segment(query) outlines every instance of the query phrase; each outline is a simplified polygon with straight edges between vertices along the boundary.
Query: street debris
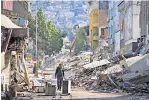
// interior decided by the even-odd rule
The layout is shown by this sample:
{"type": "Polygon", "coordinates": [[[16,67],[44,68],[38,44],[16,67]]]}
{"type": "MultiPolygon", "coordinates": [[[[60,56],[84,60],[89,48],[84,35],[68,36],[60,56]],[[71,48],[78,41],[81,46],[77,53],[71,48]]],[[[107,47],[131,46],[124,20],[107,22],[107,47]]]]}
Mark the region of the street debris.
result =
{"type": "MultiPolygon", "coordinates": [[[[116,59],[116,63],[109,58],[107,57],[111,57],[106,53],[108,52],[108,48],[100,48],[100,50],[94,53],[94,54],[87,52],[82,53],[76,56],[68,57],[62,56],[60,60],[60,61],[63,65],[64,70],[65,70],[66,79],[70,79],[72,83],[72,87],[82,88],[86,90],[91,91],[111,93],[128,93],[141,95],[148,94],[149,92],[149,69],[148,62],[149,54],[142,54],[135,56],[126,58],[125,59],[126,55],[119,55],[116,59]],[[106,54],[106,57],[104,57],[104,54],[106,54]],[[101,49],[102,49],[104,50],[102,52],[101,49]]],[[[35,79],[36,80],[32,80],[32,88],[34,92],[43,92],[45,91],[44,86],[45,85],[43,81],[35,79]]],[[[12,94],[16,92],[20,93],[26,89],[22,88],[18,81],[17,83],[10,85],[10,91],[12,95],[16,95],[17,94],[12,94]]],[[[28,86],[28,80],[25,80],[25,82],[28,86]]],[[[59,62],[59,58],[58,61],[56,62],[59,62]]],[[[59,63],[54,63],[57,64],[59,63]]]]}
{"type": "Polygon", "coordinates": [[[142,55],[125,59],[120,60],[119,63],[115,64],[111,62],[107,61],[107,63],[104,62],[104,64],[96,64],[102,61],[97,61],[89,62],[89,57],[86,55],[85,54],[82,58],[82,55],[79,55],[68,60],[64,65],[69,65],[64,67],[64,68],[71,69],[76,69],[75,71],[75,75],[70,77],[69,77],[72,81],[73,88],[74,87],[82,87],[87,90],[92,90],[96,91],[101,92],[118,93],[117,92],[121,93],[123,92],[132,93],[137,94],[135,93],[140,93],[144,94],[145,93],[149,93],[149,80],[147,77],[148,74],[144,74],[145,72],[147,73],[147,69],[149,69],[149,67],[146,62],[143,66],[143,67],[136,63],[142,60],[142,62],[147,60],[146,59],[148,56],[149,58],[149,54],[145,54],[147,55],[142,55]],[[133,82],[139,80],[139,78],[138,77],[145,79],[145,80],[142,80],[142,82],[137,83],[133,82]],[[137,64],[138,66],[135,65],[137,64]]]}

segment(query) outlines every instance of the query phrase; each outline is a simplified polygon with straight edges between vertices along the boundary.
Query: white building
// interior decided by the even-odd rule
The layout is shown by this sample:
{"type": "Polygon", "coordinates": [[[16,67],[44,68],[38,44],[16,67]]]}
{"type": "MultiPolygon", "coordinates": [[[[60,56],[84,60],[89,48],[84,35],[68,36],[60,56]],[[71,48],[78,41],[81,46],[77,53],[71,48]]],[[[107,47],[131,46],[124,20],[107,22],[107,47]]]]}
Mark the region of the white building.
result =
{"type": "Polygon", "coordinates": [[[120,12],[120,14],[123,13],[124,19],[123,19],[124,21],[123,25],[124,35],[123,33],[124,37],[123,37],[124,39],[124,52],[126,53],[131,52],[135,52],[135,51],[137,47],[138,38],[142,37],[141,36],[140,32],[140,28],[139,24],[140,24],[139,20],[140,8],[140,4],[139,6],[138,1],[123,1],[117,6],[119,7],[119,11],[121,11],[124,7],[124,11],[120,12]]]}

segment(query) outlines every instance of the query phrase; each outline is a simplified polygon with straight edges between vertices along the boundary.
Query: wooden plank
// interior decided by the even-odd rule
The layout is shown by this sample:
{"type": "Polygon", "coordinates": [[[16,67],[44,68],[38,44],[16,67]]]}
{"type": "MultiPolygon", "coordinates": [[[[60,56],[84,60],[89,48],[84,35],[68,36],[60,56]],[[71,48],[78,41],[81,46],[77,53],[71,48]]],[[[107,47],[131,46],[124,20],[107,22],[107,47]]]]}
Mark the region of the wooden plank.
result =
{"type": "Polygon", "coordinates": [[[4,43],[2,47],[2,51],[4,51],[6,53],[8,45],[9,44],[12,33],[12,28],[9,33],[8,31],[8,35],[5,42],[4,43]]]}
{"type": "Polygon", "coordinates": [[[21,84],[24,80],[25,83],[27,83],[22,75],[17,72],[16,73],[22,80],[21,84]]]}

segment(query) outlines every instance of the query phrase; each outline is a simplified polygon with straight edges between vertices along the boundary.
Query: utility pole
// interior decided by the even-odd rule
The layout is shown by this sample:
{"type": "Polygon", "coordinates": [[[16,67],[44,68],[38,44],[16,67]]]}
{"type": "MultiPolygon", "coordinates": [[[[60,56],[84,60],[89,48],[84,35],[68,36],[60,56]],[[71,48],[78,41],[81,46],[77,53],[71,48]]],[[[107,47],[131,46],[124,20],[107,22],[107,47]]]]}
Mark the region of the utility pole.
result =
{"type": "Polygon", "coordinates": [[[37,29],[38,29],[37,18],[38,6],[38,2],[37,0],[36,13],[36,64],[35,68],[36,66],[35,71],[35,75],[38,76],[38,70],[37,66],[38,56],[38,49],[37,44],[38,46],[37,42],[38,38],[38,34],[37,29]]]}

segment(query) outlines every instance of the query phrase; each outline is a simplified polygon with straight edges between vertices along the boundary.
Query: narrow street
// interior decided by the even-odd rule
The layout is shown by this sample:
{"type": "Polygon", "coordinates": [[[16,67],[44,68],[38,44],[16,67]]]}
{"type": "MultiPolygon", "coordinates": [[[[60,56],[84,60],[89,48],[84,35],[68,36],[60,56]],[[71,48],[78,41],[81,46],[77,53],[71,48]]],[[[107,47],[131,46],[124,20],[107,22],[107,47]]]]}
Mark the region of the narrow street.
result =
{"type": "Polygon", "coordinates": [[[130,94],[130,96],[124,93],[92,93],[87,91],[75,89],[73,90],[72,91],[70,96],[65,96],[61,95],[63,96],[58,95],[53,97],[54,96],[44,96],[44,93],[32,93],[32,96],[28,97],[18,97],[19,100],[56,100],[54,99],[58,100],[56,99],[61,100],[67,100],[65,99],[72,100],[77,100],[75,99],[80,100],[148,100],[146,96],[141,96],[133,95],[131,96],[130,94]]]}
{"type": "MultiPolygon", "coordinates": [[[[73,100],[77,100],[75,99],[80,100],[149,100],[146,98],[149,98],[146,94],[134,94],[132,95],[131,93],[117,92],[111,92],[109,93],[105,91],[105,93],[103,92],[101,92],[93,90],[87,91],[89,90],[84,90],[84,89],[80,87],[81,88],[77,87],[72,87],[71,90],[71,94],[69,95],[63,95],[62,92],[58,91],[56,92],[56,96],[45,96],[45,93],[28,93],[29,97],[28,96],[24,97],[18,97],[19,100],[31,100],[29,99],[34,100],[56,100],[54,99],[63,100],[68,99],[73,100]]],[[[49,78],[49,75],[52,75],[51,79],[52,78],[54,78],[55,73],[55,69],[54,67],[52,68],[47,68],[42,72],[47,73],[49,74],[44,76],[46,76],[46,78],[49,78]]],[[[65,71],[65,76],[68,76],[64,78],[68,79],[72,76],[76,74],[72,74],[72,72],[70,69],[69,71],[65,71]]]]}
{"type": "Polygon", "coordinates": [[[149,1],[138,0],[134,1],[120,0],[121,1],[111,0],[66,0],[1,0],[1,99],[4,100],[149,100],[149,1]]]}

